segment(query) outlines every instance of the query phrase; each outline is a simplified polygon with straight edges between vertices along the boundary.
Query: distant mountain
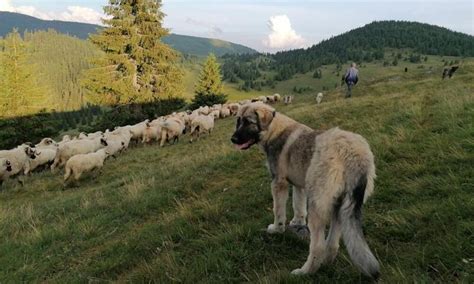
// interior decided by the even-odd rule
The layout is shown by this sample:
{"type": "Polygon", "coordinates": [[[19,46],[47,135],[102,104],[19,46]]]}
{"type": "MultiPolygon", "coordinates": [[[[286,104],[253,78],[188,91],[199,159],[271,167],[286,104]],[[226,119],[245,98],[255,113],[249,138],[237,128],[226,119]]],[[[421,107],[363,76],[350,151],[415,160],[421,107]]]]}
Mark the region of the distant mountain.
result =
{"type": "MultiPolygon", "coordinates": [[[[61,33],[70,35],[82,39],[87,39],[89,35],[97,32],[97,30],[103,27],[91,24],[73,22],[59,21],[51,21],[43,20],[23,14],[7,12],[0,12],[0,36],[4,36],[16,28],[22,33],[26,30],[31,31],[53,29],[61,33]]],[[[258,52],[246,46],[221,40],[173,34],[172,34],[162,40],[182,53],[200,56],[205,56],[212,52],[219,56],[226,54],[242,54],[247,53],[252,54],[258,52]]]]}
{"type": "Polygon", "coordinates": [[[371,59],[379,59],[381,52],[383,58],[383,50],[388,48],[401,49],[410,49],[417,53],[433,55],[456,56],[474,56],[474,37],[470,35],[452,31],[445,28],[433,25],[415,22],[401,21],[376,21],[361,27],[323,41],[318,44],[306,49],[300,49],[276,53],[273,57],[280,64],[300,65],[318,61],[323,64],[329,63],[344,62],[348,60],[357,61],[367,61],[371,59]]]}
{"type": "Polygon", "coordinates": [[[383,59],[385,51],[389,49],[399,50],[398,53],[410,52],[411,56],[418,57],[419,54],[449,56],[461,56],[474,57],[474,37],[470,35],[452,31],[438,26],[415,22],[399,21],[377,21],[330,38],[308,48],[291,50],[268,55],[257,54],[247,55],[230,55],[225,57],[225,62],[223,66],[224,78],[234,83],[239,79],[245,81],[245,86],[255,86],[259,87],[263,84],[272,85],[272,80],[263,81],[261,71],[273,71],[277,74],[273,79],[280,81],[286,80],[299,73],[315,72],[321,65],[345,63],[349,61],[360,62],[369,62],[383,59]]]}
{"type": "Polygon", "coordinates": [[[170,35],[164,38],[162,41],[183,53],[187,54],[191,54],[201,56],[205,56],[212,52],[217,56],[221,56],[225,54],[254,54],[258,51],[242,45],[229,42],[217,39],[206,38],[174,34],[170,34],[170,35]]]}

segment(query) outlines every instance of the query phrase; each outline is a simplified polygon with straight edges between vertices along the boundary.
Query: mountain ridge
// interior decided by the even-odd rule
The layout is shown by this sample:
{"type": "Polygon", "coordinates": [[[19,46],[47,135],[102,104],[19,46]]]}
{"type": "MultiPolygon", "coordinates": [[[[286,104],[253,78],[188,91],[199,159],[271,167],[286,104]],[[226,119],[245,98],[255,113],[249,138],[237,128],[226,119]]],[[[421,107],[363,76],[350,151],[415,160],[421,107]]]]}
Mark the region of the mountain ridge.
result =
{"type": "MultiPolygon", "coordinates": [[[[18,13],[0,11],[0,36],[3,37],[15,28],[22,34],[26,30],[30,31],[54,29],[58,32],[82,39],[87,39],[89,35],[102,28],[102,26],[85,23],[51,20],[44,20],[24,14],[18,13]]],[[[244,45],[218,39],[175,34],[173,33],[162,39],[164,42],[182,53],[198,56],[205,56],[211,52],[215,53],[218,57],[226,54],[232,54],[257,53],[257,51],[244,45]]]]}

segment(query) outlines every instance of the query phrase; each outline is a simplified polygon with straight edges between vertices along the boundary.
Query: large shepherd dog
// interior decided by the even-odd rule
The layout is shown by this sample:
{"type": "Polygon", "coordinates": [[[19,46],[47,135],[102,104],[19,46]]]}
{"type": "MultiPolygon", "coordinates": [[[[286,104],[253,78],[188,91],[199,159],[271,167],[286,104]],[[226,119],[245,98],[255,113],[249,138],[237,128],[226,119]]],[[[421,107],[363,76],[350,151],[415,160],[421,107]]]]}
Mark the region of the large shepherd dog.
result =
{"type": "Polygon", "coordinates": [[[379,264],[366,243],[361,224],[362,205],[372,193],[374,189],[375,169],[373,155],[366,140],[360,135],[335,128],[322,132],[316,131],[276,111],[268,105],[259,102],[243,105],[238,113],[236,129],[231,139],[238,149],[247,149],[258,143],[267,155],[268,167],[272,177],[272,187],[274,222],[267,227],[267,233],[283,233],[286,228],[286,204],[288,197],[288,184],[293,185],[293,202],[294,216],[289,226],[305,226],[307,217],[311,240],[308,259],[300,269],[293,270],[292,274],[306,274],[316,272],[321,264],[332,262],[337,255],[341,234],[350,256],[352,260],[363,273],[374,278],[379,276],[379,264]],[[330,220],[329,236],[325,240],[325,228],[330,220]]]}

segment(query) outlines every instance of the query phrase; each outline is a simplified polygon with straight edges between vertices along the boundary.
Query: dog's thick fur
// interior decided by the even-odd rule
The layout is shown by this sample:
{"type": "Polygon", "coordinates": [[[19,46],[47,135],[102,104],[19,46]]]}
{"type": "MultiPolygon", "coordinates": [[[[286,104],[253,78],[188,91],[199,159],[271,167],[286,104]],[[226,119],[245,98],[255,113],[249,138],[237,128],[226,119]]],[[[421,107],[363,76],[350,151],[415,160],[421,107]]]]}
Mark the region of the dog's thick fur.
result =
{"type": "Polygon", "coordinates": [[[309,253],[306,263],[299,269],[294,270],[292,274],[304,274],[316,272],[322,263],[333,261],[337,255],[341,234],[352,260],[364,274],[376,278],[379,274],[379,264],[366,243],[362,230],[361,210],[363,204],[374,190],[375,169],[373,155],[367,142],[362,136],[335,128],[320,133],[277,112],[271,107],[261,103],[251,103],[241,107],[237,116],[237,128],[231,140],[240,149],[248,149],[254,144],[259,144],[267,156],[268,167],[272,177],[272,186],[274,221],[267,229],[267,233],[280,233],[286,230],[286,204],[288,197],[288,183],[293,185],[293,202],[294,216],[289,226],[305,225],[307,216],[311,239],[309,253]],[[325,240],[325,227],[330,222],[329,236],[325,240]]]}

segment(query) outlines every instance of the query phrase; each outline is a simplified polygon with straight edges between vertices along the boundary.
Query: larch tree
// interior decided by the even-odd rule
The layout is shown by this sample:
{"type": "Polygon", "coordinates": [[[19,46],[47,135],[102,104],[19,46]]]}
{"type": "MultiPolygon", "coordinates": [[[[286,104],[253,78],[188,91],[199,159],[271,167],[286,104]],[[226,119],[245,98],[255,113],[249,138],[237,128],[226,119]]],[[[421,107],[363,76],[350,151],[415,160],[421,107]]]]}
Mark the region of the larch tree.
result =
{"type": "Polygon", "coordinates": [[[204,64],[200,73],[198,81],[195,87],[195,96],[193,100],[192,107],[196,108],[203,105],[207,105],[210,106],[214,104],[219,104],[227,102],[227,96],[223,94],[223,88],[221,74],[220,70],[220,66],[215,55],[211,53],[207,58],[204,64]]]}
{"type": "Polygon", "coordinates": [[[183,93],[182,82],[183,72],[178,66],[179,54],[170,47],[159,40],[169,34],[168,30],[162,27],[162,22],[165,15],[161,10],[161,0],[109,0],[109,4],[103,10],[110,17],[102,21],[106,26],[99,34],[91,36],[90,40],[98,47],[105,52],[105,56],[94,59],[93,62],[96,67],[86,71],[83,81],[84,85],[88,91],[88,101],[99,104],[118,104],[154,101],[160,99],[178,96],[183,93]]]}

